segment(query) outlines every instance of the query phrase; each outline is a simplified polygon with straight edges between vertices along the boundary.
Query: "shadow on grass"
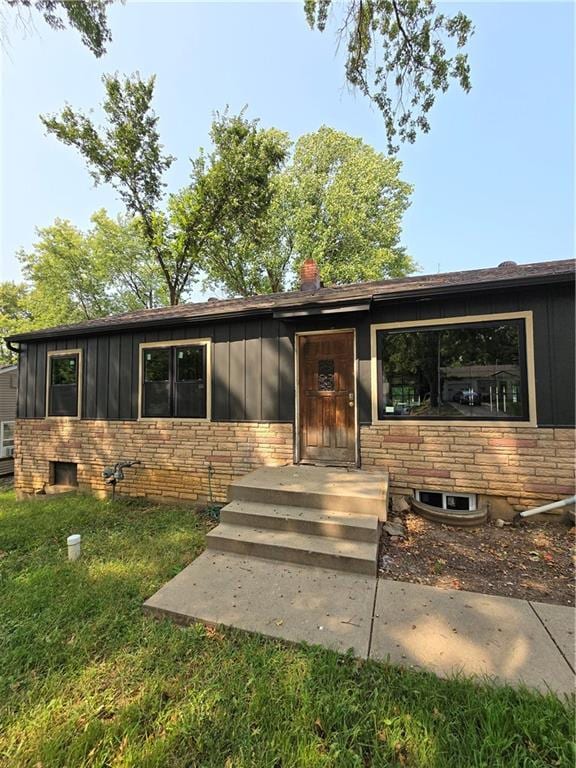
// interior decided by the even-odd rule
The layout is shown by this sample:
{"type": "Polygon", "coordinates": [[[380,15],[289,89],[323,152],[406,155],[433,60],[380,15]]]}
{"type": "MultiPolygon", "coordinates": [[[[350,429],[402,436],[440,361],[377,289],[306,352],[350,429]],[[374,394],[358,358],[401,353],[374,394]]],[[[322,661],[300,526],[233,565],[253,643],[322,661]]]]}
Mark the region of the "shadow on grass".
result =
{"type": "Polygon", "coordinates": [[[23,508],[20,546],[2,558],[0,652],[1,702],[0,753],[10,766],[139,766],[198,766],[238,768],[324,766],[423,766],[445,768],[476,765],[507,766],[568,765],[573,736],[571,715],[554,697],[483,686],[460,680],[441,681],[429,674],[401,670],[388,664],[365,663],[319,648],[289,646],[236,631],[221,632],[194,626],[186,629],[142,616],[141,602],[203,549],[203,521],[193,524],[177,510],[158,508],[109,510],[81,504],[75,514],[52,507],[53,521],[29,539],[27,530],[37,522],[38,508],[23,508]],[[85,557],[77,563],[66,562],[60,536],[70,524],[84,525],[85,557]]]}

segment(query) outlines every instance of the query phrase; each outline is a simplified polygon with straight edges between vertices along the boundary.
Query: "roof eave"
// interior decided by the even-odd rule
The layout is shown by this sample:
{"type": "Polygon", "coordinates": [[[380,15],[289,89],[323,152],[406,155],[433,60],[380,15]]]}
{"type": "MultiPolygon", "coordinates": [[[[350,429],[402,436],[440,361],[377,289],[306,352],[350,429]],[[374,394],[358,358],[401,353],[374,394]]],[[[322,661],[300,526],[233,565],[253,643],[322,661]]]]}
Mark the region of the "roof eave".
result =
{"type": "Polygon", "coordinates": [[[373,297],[373,302],[393,301],[413,298],[418,300],[436,296],[460,293],[465,293],[504,289],[519,288],[536,285],[545,285],[566,282],[574,282],[574,274],[570,273],[557,273],[559,274],[527,276],[523,277],[471,283],[460,283],[452,285],[425,287],[418,289],[410,289],[402,291],[375,293],[373,297]]]}
{"type": "Polygon", "coordinates": [[[519,288],[536,285],[545,285],[566,282],[573,282],[575,278],[571,271],[547,275],[532,275],[523,277],[447,285],[406,289],[402,291],[376,292],[371,295],[314,302],[288,304],[279,307],[251,308],[241,311],[225,312],[216,312],[204,315],[133,320],[111,324],[94,325],[87,327],[72,327],[61,329],[48,329],[12,335],[5,338],[8,343],[21,343],[51,339],[108,334],[159,327],[172,327],[189,323],[202,323],[246,317],[296,317],[295,311],[301,318],[313,314],[336,313],[340,305],[346,313],[354,310],[356,304],[362,312],[371,301],[377,303],[389,301],[420,300],[445,295],[503,289],[519,288]]]}

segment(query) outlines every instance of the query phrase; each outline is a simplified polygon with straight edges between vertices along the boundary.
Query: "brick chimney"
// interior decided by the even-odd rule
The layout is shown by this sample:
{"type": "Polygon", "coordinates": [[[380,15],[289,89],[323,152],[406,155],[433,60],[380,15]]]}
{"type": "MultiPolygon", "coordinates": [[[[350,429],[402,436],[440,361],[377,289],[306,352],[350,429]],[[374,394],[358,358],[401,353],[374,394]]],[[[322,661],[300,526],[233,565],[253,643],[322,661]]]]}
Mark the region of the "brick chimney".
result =
{"type": "Polygon", "coordinates": [[[300,287],[301,291],[312,292],[318,290],[321,286],[320,276],[318,266],[315,260],[310,258],[303,262],[300,269],[300,287]]]}

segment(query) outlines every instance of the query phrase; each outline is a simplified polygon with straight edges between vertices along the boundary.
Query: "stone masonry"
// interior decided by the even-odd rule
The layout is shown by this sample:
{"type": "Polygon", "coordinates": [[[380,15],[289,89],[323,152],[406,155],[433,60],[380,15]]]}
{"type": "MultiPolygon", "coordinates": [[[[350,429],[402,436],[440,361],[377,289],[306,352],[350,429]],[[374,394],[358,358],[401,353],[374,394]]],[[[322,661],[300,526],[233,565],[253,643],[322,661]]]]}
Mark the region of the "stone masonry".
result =
{"type": "Polygon", "coordinates": [[[118,493],[161,499],[203,500],[209,497],[208,474],[212,466],[211,486],[214,500],[225,501],[228,486],[233,478],[241,476],[262,465],[281,465],[293,462],[293,426],[287,423],[189,422],[175,420],[143,421],[108,421],[61,419],[26,419],[17,421],[15,449],[15,489],[21,495],[37,492],[50,481],[50,461],[77,462],[77,478],[80,489],[103,495],[107,490],[102,478],[103,467],[121,460],[140,459],[143,465],[125,471],[125,480],[117,486],[118,493]]]}
{"type": "Polygon", "coordinates": [[[571,429],[494,426],[410,425],[371,425],[361,427],[362,466],[366,469],[386,469],[390,473],[390,493],[411,495],[414,489],[477,493],[488,498],[493,516],[536,506],[574,494],[575,431],[571,429]]]}
{"type": "MultiPolygon", "coordinates": [[[[142,466],[126,471],[126,479],[117,487],[120,493],[136,496],[190,500],[204,500],[209,496],[208,477],[210,465],[213,499],[226,501],[227,488],[232,479],[243,475],[260,466],[290,464],[293,460],[293,427],[290,423],[152,421],[115,421],[59,419],[26,419],[16,421],[15,484],[19,494],[34,493],[50,482],[50,461],[76,462],[80,489],[102,494],[106,491],[101,475],[103,467],[119,460],[141,459],[142,466]]],[[[414,489],[477,493],[489,502],[492,516],[501,516],[574,494],[575,430],[564,429],[492,426],[406,425],[363,425],[360,432],[362,468],[366,470],[386,470],[390,473],[390,493],[411,495],[414,489]]]]}

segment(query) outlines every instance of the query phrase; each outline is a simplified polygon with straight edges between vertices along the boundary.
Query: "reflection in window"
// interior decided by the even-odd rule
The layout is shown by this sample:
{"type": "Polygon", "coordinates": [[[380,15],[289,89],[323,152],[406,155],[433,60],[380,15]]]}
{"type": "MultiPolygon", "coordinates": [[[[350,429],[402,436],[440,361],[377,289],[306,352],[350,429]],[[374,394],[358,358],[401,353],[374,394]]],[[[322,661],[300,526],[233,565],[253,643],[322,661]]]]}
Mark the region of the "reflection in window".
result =
{"type": "Polygon", "coordinates": [[[318,360],[318,390],[323,391],[334,391],[335,387],[334,372],[334,360],[318,360]]]}
{"type": "Polygon", "coordinates": [[[524,353],[523,321],[507,321],[498,323],[477,323],[436,328],[377,332],[378,350],[379,417],[511,419],[527,418],[527,398],[524,353]]]}
{"type": "Polygon", "coordinates": [[[70,354],[56,354],[48,356],[48,416],[65,416],[74,417],[78,415],[78,400],[79,390],[78,386],[79,372],[79,353],[70,354]]]}
{"type": "Polygon", "coordinates": [[[72,385],[76,384],[77,378],[77,357],[75,356],[52,357],[51,362],[51,385],[72,385]]]}
{"type": "Polygon", "coordinates": [[[143,399],[142,416],[150,418],[206,418],[207,412],[206,377],[206,345],[192,344],[191,345],[150,348],[145,348],[143,352],[143,399]]]}

